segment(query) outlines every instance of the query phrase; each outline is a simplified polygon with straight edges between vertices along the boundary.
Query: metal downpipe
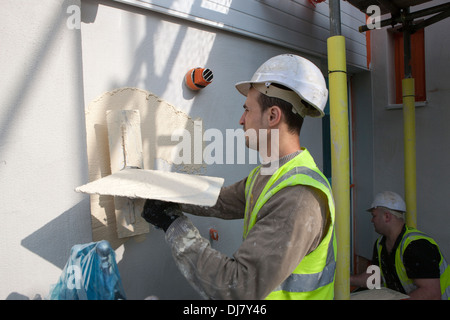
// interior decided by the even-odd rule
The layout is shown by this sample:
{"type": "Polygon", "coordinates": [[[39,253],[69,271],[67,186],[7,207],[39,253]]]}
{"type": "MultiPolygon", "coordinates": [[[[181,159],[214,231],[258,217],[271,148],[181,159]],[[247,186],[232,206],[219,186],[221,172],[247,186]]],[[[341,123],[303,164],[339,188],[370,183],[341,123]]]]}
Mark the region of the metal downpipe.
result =
{"type": "Polygon", "coordinates": [[[406,78],[402,80],[403,104],[404,130],[404,167],[405,199],[407,212],[406,217],[406,224],[411,227],[417,227],[417,211],[416,198],[417,194],[416,187],[416,148],[415,125],[415,93],[414,78],[406,78]]]}
{"type": "MultiPolygon", "coordinates": [[[[404,177],[406,212],[406,224],[411,227],[417,227],[417,206],[416,175],[416,146],[415,123],[415,87],[414,78],[412,77],[411,56],[411,21],[407,20],[404,23],[403,39],[404,37],[404,69],[405,77],[402,81],[403,114],[404,130],[404,177]]],[[[405,13],[409,15],[409,8],[405,9],[405,13]]]]}
{"type": "Polygon", "coordinates": [[[349,133],[347,83],[346,62],[345,37],[337,35],[327,39],[328,55],[329,81],[330,99],[330,123],[331,143],[332,177],[332,189],[335,200],[336,214],[337,260],[335,284],[335,299],[342,300],[348,300],[350,297],[350,284],[349,280],[350,272],[350,187],[349,164],[349,133]]]}

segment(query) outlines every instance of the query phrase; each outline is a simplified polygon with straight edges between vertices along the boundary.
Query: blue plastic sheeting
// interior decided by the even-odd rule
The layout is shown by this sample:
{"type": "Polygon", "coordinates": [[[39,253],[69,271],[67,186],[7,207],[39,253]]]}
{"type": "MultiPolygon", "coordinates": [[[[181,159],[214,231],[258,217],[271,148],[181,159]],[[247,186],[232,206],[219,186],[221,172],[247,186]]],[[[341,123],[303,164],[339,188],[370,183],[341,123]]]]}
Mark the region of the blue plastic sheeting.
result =
{"type": "Polygon", "coordinates": [[[126,299],[115,257],[115,253],[108,241],[102,241],[76,245],[72,247],[70,256],[57,283],[51,288],[48,299],[53,300],[121,300],[126,299]]]}

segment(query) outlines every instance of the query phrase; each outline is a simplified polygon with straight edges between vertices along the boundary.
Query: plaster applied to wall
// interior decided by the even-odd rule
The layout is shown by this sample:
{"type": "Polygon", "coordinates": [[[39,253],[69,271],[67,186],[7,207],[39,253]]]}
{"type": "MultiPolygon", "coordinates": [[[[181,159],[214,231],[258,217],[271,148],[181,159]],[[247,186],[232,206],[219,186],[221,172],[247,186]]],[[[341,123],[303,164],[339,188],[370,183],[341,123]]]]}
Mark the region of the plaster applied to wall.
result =
{"type": "MultiPolygon", "coordinates": [[[[194,126],[202,120],[198,119],[194,120],[186,114],[148,91],[137,88],[131,88],[125,87],[106,92],[93,101],[87,106],[86,113],[87,150],[89,167],[89,180],[94,181],[111,174],[106,114],[108,110],[138,110],[141,118],[141,131],[143,158],[143,169],[156,169],[196,174],[204,172],[206,166],[202,163],[195,163],[193,153],[191,153],[192,161],[175,165],[173,160],[176,155],[179,141],[171,137],[176,133],[189,132],[190,137],[194,137],[194,126]]],[[[107,196],[91,195],[91,210],[93,229],[93,237],[94,241],[106,239],[116,248],[128,239],[118,239],[115,233],[114,203],[113,197],[107,196]]]]}

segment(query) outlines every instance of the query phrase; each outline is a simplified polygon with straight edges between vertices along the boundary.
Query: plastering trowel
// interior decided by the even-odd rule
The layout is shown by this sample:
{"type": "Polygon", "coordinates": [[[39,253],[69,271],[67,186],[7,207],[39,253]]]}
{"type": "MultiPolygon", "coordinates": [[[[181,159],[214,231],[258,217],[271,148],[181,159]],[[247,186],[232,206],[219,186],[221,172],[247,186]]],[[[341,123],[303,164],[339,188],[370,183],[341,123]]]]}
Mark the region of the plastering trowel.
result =
{"type": "Polygon", "coordinates": [[[195,175],[155,170],[147,170],[135,168],[124,168],[124,169],[100,179],[78,187],[74,190],[81,192],[91,194],[107,195],[130,198],[154,199],[172,202],[207,206],[211,206],[215,204],[224,181],[224,178],[195,175]]]}

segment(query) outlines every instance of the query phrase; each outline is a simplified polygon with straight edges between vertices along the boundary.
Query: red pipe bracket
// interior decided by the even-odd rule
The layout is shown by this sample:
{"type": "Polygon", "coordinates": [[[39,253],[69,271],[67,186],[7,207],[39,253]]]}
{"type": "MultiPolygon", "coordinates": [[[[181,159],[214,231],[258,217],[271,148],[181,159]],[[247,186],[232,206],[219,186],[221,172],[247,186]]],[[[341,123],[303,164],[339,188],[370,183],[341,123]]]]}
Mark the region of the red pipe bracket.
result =
{"type": "Polygon", "coordinates": [[[209,231],[210,236],[212,240],[218,241],[218,231],[215,229],[211,228],[209,231]]]}

